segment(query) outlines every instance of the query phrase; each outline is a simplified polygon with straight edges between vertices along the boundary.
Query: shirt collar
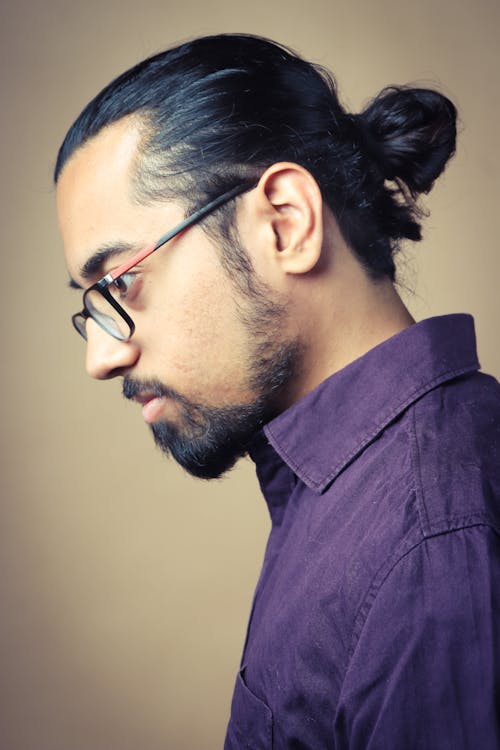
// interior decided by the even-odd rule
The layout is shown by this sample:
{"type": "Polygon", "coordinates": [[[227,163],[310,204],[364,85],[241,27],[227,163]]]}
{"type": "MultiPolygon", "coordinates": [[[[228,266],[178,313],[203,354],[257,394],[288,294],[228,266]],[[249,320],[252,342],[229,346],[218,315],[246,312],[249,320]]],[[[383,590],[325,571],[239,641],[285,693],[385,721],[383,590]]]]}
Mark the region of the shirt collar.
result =
{"type": "Polygon", "coordinates": [[[473,318],[469,315],[458,314],[431,318],[413,325],[380,344],[330,377],[267,425],[264,432],[268,440],[282,459],[307,486],[321,493],[354,457],[358,455],[380,432],[412,403],[429,390],[455,377],[477,370],[480,366],[477,358],[473,318]]]}

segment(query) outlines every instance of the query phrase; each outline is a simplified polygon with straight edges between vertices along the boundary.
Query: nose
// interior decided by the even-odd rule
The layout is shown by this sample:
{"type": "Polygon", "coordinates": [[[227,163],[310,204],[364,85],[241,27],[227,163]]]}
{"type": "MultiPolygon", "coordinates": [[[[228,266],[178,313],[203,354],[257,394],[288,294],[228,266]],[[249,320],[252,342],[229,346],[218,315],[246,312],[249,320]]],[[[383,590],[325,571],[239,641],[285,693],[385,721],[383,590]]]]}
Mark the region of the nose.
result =
{"type": "Polygon", "coordinates": [[[88,319],[86,326],[87,337],[86,358],[86,371],[92,377],[98,379],[108,379],[120,375],[135,364],[139,356],[139,350],[137,345],[133,340],[125,341],[120,341],[104,331],[95,321],[88,319]]]}

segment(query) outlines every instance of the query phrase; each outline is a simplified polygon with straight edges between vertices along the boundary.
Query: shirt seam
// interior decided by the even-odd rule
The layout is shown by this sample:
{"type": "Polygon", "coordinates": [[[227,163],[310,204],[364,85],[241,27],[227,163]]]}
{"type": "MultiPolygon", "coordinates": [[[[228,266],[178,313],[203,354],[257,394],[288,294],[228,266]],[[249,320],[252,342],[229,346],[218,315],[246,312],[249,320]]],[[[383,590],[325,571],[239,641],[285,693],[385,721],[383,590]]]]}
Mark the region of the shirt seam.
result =
{"type": "Polygon", "coordinates": [[[483,525],[487,526],[499,535],[499,530],[489,515],[483,510],[469,510],[467,514],[442,516],[431,523],[425,502],[421,470],[420,454],[416,421],[417,417],[417,408],[413,408],[407,428],[409,441],[410,458],[413,476],[413,484],[412,489],[415,499],[419,528],[418,534],[420,538],[415,541],[415,527],[411,528],[391,556],[387,557],[380,566],[373,577],[368,590],[356,613],[354,621],[350,648],[348,654],[348,664],[352,657],[370,610],[380,590],[384,583],[400,561],[427,540],[441,535],[453,533],[463,529],[483,525]]]}
{"type": "Polygon", "coordinates": [[[434,538],[441,536],[449,535],[472,528],[484,527],[492,531],[500,539],[500,531],[488,516],[481,518],[479,514],[477,518],[468,523],[459,525],[445,530],[438,530],[418,540],[409,542],[407,536],[396,554],[385,560],[373,577],[370,587],[357,611],[354,621],[350,645],[348,651],[347,664],[339,691],[339,696],[342,692],[353,656],[366,624],[369,614],[380,591],[392,573],[403,560],[414,551],[434,538]]]}
{"type": "Polygon", "coordinates": [[[420,459],[420,454],[417,434],[416,417],[417,408],[414,408],[411,417],[411,421],[409,425],[409,436],[410,458],[413,469],[415,494],[416,498],[417,512],[420,523],[421,531],[425,538],[430,530],[430,521],[428,516],[424,498],[420,459]]]}
{"type": "MultiPolygon", "coordinates": [[[[419,444],[417,426],[417,409],[415,408],[412,413],[409,431],[410,458],[414,475],[414,489],[416,498],[417,512],[423,537],[428,537],[454,530],[451,525],[456,529],[479,522],[485,522],[497,530],[497,525],[490,515],[484,511],[483,507],[470,508],[466,514],[445,514],[431,520],[428,514],[422,477],[419,444]]],[[[477,463],[471,462],[468,465],[481,469],[477,463]]]]}

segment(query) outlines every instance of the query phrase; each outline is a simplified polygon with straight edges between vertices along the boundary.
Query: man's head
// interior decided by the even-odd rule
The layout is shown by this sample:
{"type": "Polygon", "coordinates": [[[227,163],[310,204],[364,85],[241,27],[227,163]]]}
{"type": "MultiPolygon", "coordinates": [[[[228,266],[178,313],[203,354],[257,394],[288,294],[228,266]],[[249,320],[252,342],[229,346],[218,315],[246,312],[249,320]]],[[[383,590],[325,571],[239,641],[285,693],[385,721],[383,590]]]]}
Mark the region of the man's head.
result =
{"type": "Polygon", "coordinates": [[[185,217],[238,186],[244,191],[134,267],[111,286],[136,326],[131,340],[116,340],[91,320],[86,323],[88,371],[99,378],[124,375],[124,394],[145,403],[143,412],[159,443],[193,474],[216,477],[246,451],[256,429],[315,384],[314,365],[319,356],[318,309],[332,306],[325,279],[342,276],[375,284],[394,279],[393,254],[401,238],[421,236],[411,195],[429,189],[454,147],[454,131],[443,127],[444,118],[451,123],[452,105],[435,92],[395,89],[384,92],[359,118],[346,114],[338,102],[333,82],[326,73],[269,41],[240,34],[198,39],[144,61],[112,82],[87,106],[68,133],[57,159],[58,206],[68,265],[76,286],[86,287],[156,240],[185,217]],[[434,131],[433,153],[420,165],[416,153],[429,138],[430,122],[434,131]],[[441,109],[441,126],[436,126],[436,109],[441,109]]]}
{"type": "MultiPolygon", "coordinates": [[[[161,447],[170,451],[187,470],[199,476],[218,476],[246,451],[250,440],[258,428],[278,411],[283,397],[282,389],[299,367],[299,345],[288,321],[283,292],[268,286],[252,271],[244,292],[221,262],[221,253],[215,241],[196,224],[119,278],[120,287],[112,295],[136,324],[131,340],[119,340],[88,319],[86,324],[88,373],[97,379],[123,375],[125,396],[142,402],[144,415],[161,447]]],[[[84,288],[154,241],[183,218],[185,209],[177,202],[158,200],[146,206],[135,202],[131,185],[138,135],[136,123],[126,118],[102,130],[72,156],[59,178],[58,205],[66,253],[73,284],[84,288]]],[[[266,190],[286,190],[286,182],[297,180],[293,166],[267,170],[266,190]]],[[[252,217],[263,208],[254,206],[252,217]]]]}

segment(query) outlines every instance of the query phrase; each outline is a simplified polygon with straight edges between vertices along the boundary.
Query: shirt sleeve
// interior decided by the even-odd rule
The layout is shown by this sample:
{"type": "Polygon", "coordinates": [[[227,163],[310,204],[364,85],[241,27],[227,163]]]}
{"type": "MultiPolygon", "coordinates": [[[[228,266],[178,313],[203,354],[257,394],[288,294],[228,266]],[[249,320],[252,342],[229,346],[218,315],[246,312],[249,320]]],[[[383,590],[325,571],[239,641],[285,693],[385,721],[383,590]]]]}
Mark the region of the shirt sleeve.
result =
{"type": "Polygon", "coordinates": [[[343,684],[335,720],[335,750],[498,750],[500,746],[500,539],[494,530],[485,524],[453,531],[426,539],[402,558],[388,575],[376,594],[353,651],[343,684]]]}

